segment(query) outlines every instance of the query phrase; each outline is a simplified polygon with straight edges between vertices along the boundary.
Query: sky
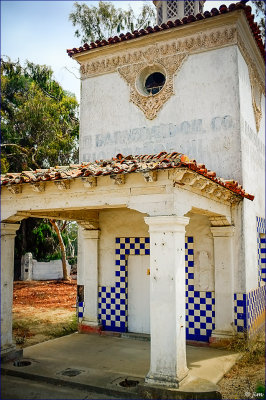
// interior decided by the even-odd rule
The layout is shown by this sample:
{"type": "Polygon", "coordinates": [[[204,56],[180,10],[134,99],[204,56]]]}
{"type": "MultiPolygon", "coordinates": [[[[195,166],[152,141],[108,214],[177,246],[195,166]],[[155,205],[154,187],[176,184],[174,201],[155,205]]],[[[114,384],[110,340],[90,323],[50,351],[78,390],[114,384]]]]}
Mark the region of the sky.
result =
{"type": "MultiPolygon", "coordinates": [[[[64,89],[75,94],[79,102],[80,95],[79,65],[67,55],[66,49],[81,46],[80,39],[74,36],[75,28],[68,18],[73,8],[74,1],[61,1],[45,0],[41,1],[29,0],[14,1],[12,0],[1,0],[1,55],[10,57],[12,61],[19,60],[22,64],[27,60],[39,64],[45,64],[50,66],[54,72],[55,79],[61,84],[64,89]]],[[[134,1],[113,1],[116,7],[128,8],[129,4],[137,13],[141,8],[144,2],[136,0],[134,1]]],[[[218,7],[222,4],[230,4],[234,0],[226,1],[217,1],[207,0],[203,10],[209,10],[214,7],[218,7]]],[[[97,5],[97,1],[79,1],[91,5],[97,5]]]]}

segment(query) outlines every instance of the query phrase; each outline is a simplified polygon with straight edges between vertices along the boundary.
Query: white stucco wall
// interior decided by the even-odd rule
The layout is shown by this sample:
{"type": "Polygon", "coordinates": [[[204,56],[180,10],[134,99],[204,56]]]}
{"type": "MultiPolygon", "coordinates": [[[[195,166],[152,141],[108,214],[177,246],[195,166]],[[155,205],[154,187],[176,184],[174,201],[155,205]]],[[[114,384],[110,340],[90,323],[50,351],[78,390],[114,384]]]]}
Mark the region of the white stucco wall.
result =
{"type": "Polygon", "coordinates": [[[174,89],[175,93],[164,105],[154,120],[148,120],[140,109],[130,101],[130,88],[118,72],[89,78],[82,80],[81,101],[80,149],[80,161],[89,161],[109,158],[119,153],[127,155],[156,153],[164,150],[181,152],[187,154],[191,158],[206,164],[209,169],[214,169],[221,177],[242,180],[240,168],[239,138],[236,134],[239,130],[239,111],[237,65],[237,49],[235,45],[189,56],[174,79],[174,89]]]}
{"type": "Polygon", "coordinates": [[[99,225],[101,230],[99,248],[99,286],[115,286],[115,237],[149,237],[148,227],[145,223],[143,214],[126,209],[120,209],[118,210],[104,210],[99,213],[99,225]]]}
{"type": "MultiPolygon", "coordinates": [[[[32,259],[32,255],[31,257],[27,256],[32,254],[27,252],[26,256],[27,257],[23,256],[21,262],[21,280],[53,280],[62,279],[63,277],[62,264],[62,260],[53,260],[49,262],[39,262],[36,260],[32,259]]],[[[67,261],[67,270],[69,275],[71,267],[67,261]]]]}
{"type": "Polygon", "coordinates": [[[193,236],[194,240],[194,280],[195,290],[200,291],[215,291],[214,280],[214,265],[213,242],[213,238],[212,234],[210,230],[210,223],[209,218],[203,215],[193,214],[189,214],[190,220],[188,225],[186,227],[186,236],[193,236]]]}
{"type": "MultiPolygon", "coordinates": [[[[99,219],[101,232],[99,246],[99,286],[115,286],[115,237],[149,237],[148,227],[144,221],[144,214],[124,209],[117,210],[105,210],[100,212],[99,219]]],[[[214,291],[214,267],[213,244],[213,238],[210,229],[210,222],[207,216],[194,214],[189,214],[190,220],[189,225],[186,226],[186,236],[194,236],[194,242],[195,279],[195,290],[204,291],[214,291]]]]}
{"type": "Polygon", "coordinates": [[[261,120],[259,132],[257,132],[255,118],[252,103],[251,84],[247,65],[239,50],[238,52],[239,83],[240,97],[240,116],[241,138],[242,167],[243,171],[243,185],[246,191],[255,195],[255,199],[252,203],[244,199],[243,208],[243,230],[244,238],[246,291],[248,291],[258,286],[258,264],[257,241],[257,234],[256,217],[265,218],[265,98],[262,94],[261,100],[262,120],[261,120]]]}

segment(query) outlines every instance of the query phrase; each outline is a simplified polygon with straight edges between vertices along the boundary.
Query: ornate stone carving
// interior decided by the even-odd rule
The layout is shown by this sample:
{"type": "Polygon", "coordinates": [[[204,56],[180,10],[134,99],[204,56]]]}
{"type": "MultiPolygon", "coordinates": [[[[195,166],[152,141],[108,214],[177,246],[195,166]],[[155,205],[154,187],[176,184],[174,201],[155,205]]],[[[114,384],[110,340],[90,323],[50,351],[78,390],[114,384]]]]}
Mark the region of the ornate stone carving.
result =
{"type": "Polygon", "coordinates": [[[157,181],[157,171],[146,171],[148,172],[144,172],[143,175],[146,182],[153,182],[157,181]]]}
{"type": "Polygon", "coordinates": [[[56,185],[59,190],[66,190],[70,189],[70,181],[68,180],[63,180],[61,181],[55,181],[54,184],[56,185]]]}
{"type": "Polygon", "coordinates": [[[176,55],[182,53],[190,54],[196,51],[235,44],[237,40],[236,27],[229,27],[213,30],[207,34],[202,32],[196,35],[180,39],[174,39],[165,43],[158,43],[151,45],[139,50],[135,49],[130,50],[130,48],[125,52],[118,55],[112,55],[108,57],[99,56],[92,61],[83,61],[80,68],[83,79],[89,77],[114,72],[120,68],[127,65],[132,65],[142,63],[146,65],[153,65],[157,59],[157,61],[165,57],[176,55]]]}
{"type": "Polygon", "coordinates": [[[251,87],[252,101],[257,133],[260,128],[260,124],[262,116],[261,103],[261,97],[263,93],[265,96],[265,86],[259,75],[255,64],[245,46],[243,41],[238,34],[237,40],[239,48],[244,59],[248,67],[250,81],[251,87]]]}
{"type": "Polygon", "coordinates": [[[255,120],[257,133],[259,130],[262,117],[261,102],[262,90],[259,84],[258,79],[254,72],[254,69],[249,67],[249,72],[251,87],[252,99],[252,103],[255,120]]]}
{"type": "Polygon", "coordinates": [[[83,177],[82,179],[84,187],[93,188],[91,187],[96,187],[97,185],[97,178],[93,176],[88,176],[90,177],[83,177]]]}
{"type": "Polygon", "coordinates": [[[33,190],[33,191],[37,192],[41,192],[40,193],[45,191],[45,185],[44,181],[43,183],[36,182],[38,183],[32,183],[31,186],[33,190]]]}
{"type": "MultiPolygon", "coordinates": [[[[238,44],[242,54],[248,64],[251,82],[257,81],[252,87],[259,87],[260,93],[265,93],[264,84],[260,78],[255,65],[250,56],[235,26],[228,26],[224,28],[217,28],[207,32],[203,32],[183,38],[170,40],[166,42],[153,44],[141,49],[131,49],[128,47],[127,51],[105,57],[100,56],[91,61],[84,61],[81,65],[81,71],[82,79],[89,77],[118,71],[130,86],[130,100],[142,110],[148,119],[154,119],[161,108],[174,93],[173,82],[174,74],[176,74],[181,67],[188,56],[196,52],[238,44]],[[146,96],[140,93],[136,87],[136,78],[143,68],[156,64],[160,64],[166,71],[166,82],[162,90],[155,95],[146,96]]],[[[255,98],[255,93],[252,88],[254,114],[258,131],[261,118],[261,106],[255,98]]]]}
{"type": "Polygon", "coordinates": [[[204,196],[212,199],[231,204],[237,203],[241,201],[241,197],[236,194],[212,181],[207,178],[200,175],[193,171],[188,171],[185,169],[181,169],[173,172],[171,176],[173,180],[173,186],[181,186],[193,192],[200,193],[204,196]]]}
{"type": "Polygon", "coordinates": [[[157,59],[158,52],[156,47],[152,47],[146,62],[144,62],[137,64],[121,67],[117,70],[130,86],[130,100],[142,110],[147,118],[151,120],[154,119],[161,108],[174,92],[173,81],[174,75],[181,67],[184,61],[187,57],[187,54],[179,54],[157,59]],[[136,81],[141,71],[148,63],[152,66],[157,64],[161,65],[166,70],[166,81],[161,91],[154,95],[144,95],[139,92],[136,87],[136,81]],[[152,65],[150,63],[153,61],[152,65]]]}
{"type": "Polygon", "coordinates": [[[22,188],[21,185],[15,184],[17,185],[8,185],[6,186],[9,191],[13,194],[18,194],[22,192],[22,188]]]}
{"type": "Polygon", "coordinates": [[[119,174],[115,175],[110,175],[110,178],[114,180],[114,184],[119,185],[121,185],[125,183],[125,175],[123,174],[119,174]]]}
{"type": "Polygon", "coordinates": [[[82,63],[81,68],[82,79],[84,78],[96,75],[118,71],[130,86],[130,100],[143,111],[146,117],[151,120],[155,118],[162,107],[174,93],[173,81],[175,75],[181,67],[188,56],[190,54],[201,49],[207,49],[231,44],[236,41],[236,28],[232,27],[228,27],[224,29],[214,30],[208,34],[204,33],[181,39],[175,39],[166,43],[150,45],[143,49],[139,50],[132,50],[128,49],[127,52],[105,58],[101,57],[97,58],[92,61],[82,63]],[[157,64],[162,66],[166,72],[166,83],[160,92],[154,95],[146,95],[142,94],[137,90],[136,83],[137,78],[143,68],[149,66],[153,66],[157,64]]]}

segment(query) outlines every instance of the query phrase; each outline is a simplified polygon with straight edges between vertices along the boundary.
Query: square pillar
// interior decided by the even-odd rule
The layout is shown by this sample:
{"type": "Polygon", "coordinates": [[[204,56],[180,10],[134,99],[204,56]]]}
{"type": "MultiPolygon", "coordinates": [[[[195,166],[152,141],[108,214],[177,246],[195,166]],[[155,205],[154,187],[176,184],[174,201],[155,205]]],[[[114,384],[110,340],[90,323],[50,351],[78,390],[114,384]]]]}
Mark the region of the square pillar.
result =
{"type": "Polygon", "coordinates": [[[232,226],[224,226],[220,227],[211,227],[211,231],[214,239],[214,251],[215,273],[215,329],[212,333],[212,337],[217,338],[225,338],[234,335],[234,274],[233,239],[235,228],[232,226]]]}
{"type": "Polygon", "coordinates": [[[82,275],[82,279],[84,286],[84,310],[81,331],[88,332],[96,332],[99,330],[98,311],[98,246],[100,234],[100,230],[93,230],[81,229],[81,235],[82,246],[81,244],[82,253],[80,262],[79,267],[81,268],[80,275],[82,275]]]}
{"type": "Polygon", "coordinates": [[[19,228],[20,224],[1,223],[1,359],[6,357],[10,353],[14,352],[15,348],[12,339],[12,316],[13,294],[14,261],[14,243],[16,232],[19,228]]]}
{"type": "Polygon", "coordinates": [[[150,239],[150,317],[151,339],[151,351],[150,370],[146,378],[146,383],[160,385],[177,388],[179,384],[188,373],[186,358],[185,315],[185,226],[189,223],[189,218],[173,216],[156,216],[154,217],[146,217],[145,222],[149,225],[150,239]]]}

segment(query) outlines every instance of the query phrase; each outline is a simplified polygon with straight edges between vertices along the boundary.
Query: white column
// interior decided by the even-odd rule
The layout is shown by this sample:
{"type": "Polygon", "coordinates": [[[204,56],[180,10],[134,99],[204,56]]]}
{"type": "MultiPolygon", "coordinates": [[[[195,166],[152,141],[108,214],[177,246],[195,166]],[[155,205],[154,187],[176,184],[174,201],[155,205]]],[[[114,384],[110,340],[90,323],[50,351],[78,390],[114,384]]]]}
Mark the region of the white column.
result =
{"type": "Polygon", "coordinates": [[[92,230],[82,229],[81,232],[82,248],[82,252],[81,263],[84,287],[84,301],[85,305],[84,312],[84,316],[82,324],[89,327],[98,327],[98,244],[99,240],[100,232],[99,230],[92,230]]]}
{"type": "Polygon", "coordinates": [[[13,345],[12,340],[12,315],[13,293],[14,260],[14,241],[16,234],[16,232],[19,228],[20,224],[1,223],[1,357],[7,353],[15,349],[15,345],[13,345]]]}
{"type": "Polygon", "coordinates": [[[214,250],[215,272],[215,329],[212,334],[212,337],[222,338],[234,335],[234,268],[233,245],[233,237],[235,229],[233,226],[223,226],[221,227],[212,227],[211,230],[214,240],[214,250]]]}
{"type": "Polygon", "coordinates": [[[172,387],[178,387],[180,382],[188,373],[186,358],[185,315],[185,226],[189,223],[189,218],[173,216],[156,216],[145,218],[145,222],[149,225],[150,239],[150,267],[151,271],[150,290],[150,315],[151,337],[151,351],[150,370],[146,378],[146,382],[150,384],[157,384],[172,387]]]}

